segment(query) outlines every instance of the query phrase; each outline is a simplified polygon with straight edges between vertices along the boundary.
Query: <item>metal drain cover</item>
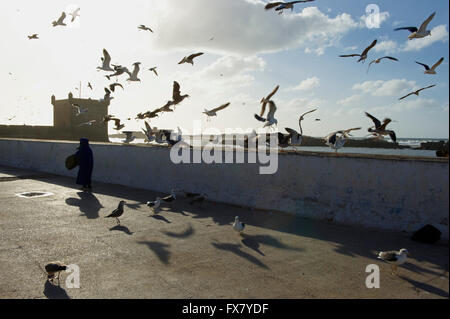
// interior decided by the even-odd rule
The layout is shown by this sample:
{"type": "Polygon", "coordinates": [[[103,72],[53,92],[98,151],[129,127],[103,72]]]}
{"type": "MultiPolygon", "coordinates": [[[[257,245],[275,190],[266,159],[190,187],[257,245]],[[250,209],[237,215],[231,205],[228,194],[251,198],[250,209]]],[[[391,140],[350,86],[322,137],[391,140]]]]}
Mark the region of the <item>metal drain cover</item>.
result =
{"type": "Polygon", "coordinates": [[[54,195],[53,193],[49,192],[41,192],[37,191],[39,192],[26,192],[18,194],[16,194],[16,196],[24,198],[37,198],[46,197],[54,195]]]}

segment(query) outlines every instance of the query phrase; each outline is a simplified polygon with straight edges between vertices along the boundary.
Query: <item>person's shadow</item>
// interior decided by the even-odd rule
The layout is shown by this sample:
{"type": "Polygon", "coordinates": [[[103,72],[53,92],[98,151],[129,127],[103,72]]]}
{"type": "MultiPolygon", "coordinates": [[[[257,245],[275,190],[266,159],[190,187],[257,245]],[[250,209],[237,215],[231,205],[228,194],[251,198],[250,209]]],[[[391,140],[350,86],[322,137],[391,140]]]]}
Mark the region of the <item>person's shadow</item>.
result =
{"type": "Polygon", "coordinates": [[[95,219],[99,218],[99,213],[100,209],[104,208],[99,201],[96,196],[89,192],[78,192],[77,194],[81,199],[75,198],[69,198],[65,201],[67,205],[71,206],[75,206],[79,207],[80,211],[89,219],[95,219]]]}
{"type": "Polygon", "coordinates": [[[43,292],[45,296],[49,299],[71,299],[69,295],[67,294],[66,290],[59,286],[60,285],[55,285],[46,280],[44,287],[44,291],[43,292]]]}

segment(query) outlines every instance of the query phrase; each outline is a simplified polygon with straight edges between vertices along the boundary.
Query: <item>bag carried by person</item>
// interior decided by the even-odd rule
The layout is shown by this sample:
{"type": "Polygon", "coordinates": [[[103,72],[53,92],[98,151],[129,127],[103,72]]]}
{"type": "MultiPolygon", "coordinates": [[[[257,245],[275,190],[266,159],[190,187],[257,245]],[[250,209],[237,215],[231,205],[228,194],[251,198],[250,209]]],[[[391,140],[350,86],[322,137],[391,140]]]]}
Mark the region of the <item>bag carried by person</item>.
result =
{"type": "Polygon", "coordinates": [[[65,163],[66,167],[68,170],[72,170],[73,169],[79,165],[79,160],[77,155],[75,154],[73,154],[66,158],[66,162],[65,163]]]}

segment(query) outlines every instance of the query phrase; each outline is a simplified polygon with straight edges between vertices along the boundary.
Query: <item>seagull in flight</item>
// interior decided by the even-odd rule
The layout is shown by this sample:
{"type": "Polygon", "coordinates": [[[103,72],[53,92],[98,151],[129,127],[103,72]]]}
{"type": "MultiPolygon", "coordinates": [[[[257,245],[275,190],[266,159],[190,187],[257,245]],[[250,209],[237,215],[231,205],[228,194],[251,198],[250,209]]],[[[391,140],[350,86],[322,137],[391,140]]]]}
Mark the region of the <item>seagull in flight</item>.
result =
{"type": "Polygon", "coordinates": [[[431,68],[427,65],[416,61],[417,64],[422,65],[425,69],[425,74],[431,74],[429,75],[436,74],[436,73],[435,69],[444,61],[444,57],[442,57],[439,61],[434,64],[431,68]]]}
{"type": "Polygon", "coordinates": [[[125,131],[122,133],[126,134],[126,138],[123,142],[123,143],[128,144],[135,140],[135,138],[137,137],[133,136],[133,132],[129,131],[125,131]]]}
{"type": "Polygon", "coordinates": [[[293,11],[294,5],[298,3],[302,3],[311,2],[315,0],[299,0],[301,1],[282,2],[276,2],[268,3],[265,7],[266,10],[271,10],[269,9],[275,8],[276,11],[281,11],[280,14],[285,9],[291,9],[291,11],[293,11]]]}
{"type": "Polygon", "coordinates": [[[379,64],[383,59],[389,59],[394,61],[398,61],[398,59],[390,56],[385,56],[380,58],[379,58],[372,61],[370,63],[368,67],[367,72],[368,74],[371,65],[375,63],[375,64],[379,64]]]}
{"type": "Polygon", "coordinates": [[[155,135],[151,127],[147,121],[145,121],[145,123],[146,129],[142,129],[146,137],[145,142],[149,143],[155,140],[155,135]]]}
{"type": "Polygon", "coordinates": [[[397,252],[398,251],[379,252],[378,257],[378,259],[380,259],[387,262],[387,263],[391,264],[391,268],[392,274],[398,274],[397,270],[397,266],[404,264],[407,260],[407,256],[411,256],[407,249],[401,249],[401,250],[397,252]]]}
{"type": "Polygon", "coordinates": [[[65,22],[64,24],[64,19],[66,18],[66,14],[67,13],[63,12],[62,13],[58,20],[57,21],[53,21],[52,23],[53,27],[60,26],[66,26],[65,22]]]}
{"type": "Polygon", "coordinates": [[[88,86],[87,84],[88,88],[90,88],[92,91],[93,89],[93,88],[90,82],[88,82],[88,86]]]}
{"type": "Polygon", "coordinates": [[[68,14],[72,16],[71,22],[74,22],[76,18],[80,16],[80,13],[79,15],[80,8],[78,8],[71,13],[68,14]]]}
{"type": "Polygon", "coordinates": [[[258,121],[265,122],[264,128],[265,127],[271,127],[278,124],[278,121],[274,116],[277,109],[276,105],[275,104],[271,99],[270,101],[268,101],[269,106],[269,110],[267,118],[264,118],[255,114],[255,117],[258,121]]]}
{"type": "MultiPolygon", "coordinates": [[[[272,97],[276,94],[280,87],[279,84],[267,97],[263,97],[260,103],[262,104],[261,112],[260,113],[259,118],[261,118],[264,116],[266,108],[267,103],[271,100],[272,97]]],[[[256,114],[255,116],[257,116],[256,114]]]]}
{"type": "Polygon", "coordinates": [[[112,92],[115,92],[115,88],[118,86],[122,88],[123,89],[124,89],[122,85],[119,83],[113,83],[112,85],[111,83],[109,87],[112,92]]]}
{"type": "Polygon", "coordinates": [[[140,25],[139,27],[138,25],[138,29],[146,31],[149,31],[153,33],[153,30],[150,28],[144,25],[140,25]]]}
{"type": "Polygon", "coordinates": [[[404,30],[408,30],[411,34],[408,37],[409,40],[420,38],[423,38],[427,36],[431,36],[431,31],[427,29],[428,25],[434,17],[436,13],[437,12],[434,12],[423,22],[419,29],[416,27],[403,27],[394,29],[394,31],[404,30]]]}
{"type": "Polygon", "coordinates": [[[402,100],[412,95],[416,95],[419,96],[419,93],[424,90],[435,87],[437,85],[433,85],[423,88],[420,89],[410,93],[400,98],[399,100],[402,100]]]}
{"type": "Polygon", "coordinates": [[[103,49],[103,57],[101,58],[102,64],[102,66],[101,67],[97,67],[98,70],[109,71],[115,71],[110,65],[111,61],[111,57],[106,49],[103,49]]]}
{"type": "Polygon", "coordinates": [[[128,81],[136,82],[137,81],[141,81],[137,76],[140,70],[139,64],[140,65],[141,63],[139,62],[137,62],[133,64],[134,68],[133,71],[130,76],[127,80],[128,81]]]}
{"type": "Polygon", "coordinates": [[[29,41],[30,40],[35,39],[39,39],[38,34],[34,34],[30,36],[28,36],[29,41]]]}
{"type": "Polygon", "coordinates": [[[376,118],[370,114],[366,112],[365,113],[367,117],[369,117],[373,121],[375,125],[375,129],[371,128],[368,129],[368,132],[372,133],[372,134],[380,137],[385,135],[389,135],[393,142],[395,143],[397,139],[394,131],[386,129],[387,125],[392,122],[392,120],[388,118],[384,119],[383,123],[376,118]]]}
{"type": "Polygon", "coordinates": [[[71,105],[75,108],[76,112],[76,116],[81,116],[79,115],[85,114],[89,111],[88,110],[87,108],[83,109],[81,109],[81,107],[77,104],[73,104],[71,105]]]}
{"type": "Polygon", "coordinates": [[[152,67],[154,68],[151,68],[148,70],[154,72],[157,77],[158,75],[157,70],[156,72],[157,67],[152,67]]]}
{"type": "Polygon", "coordinates": [[[327,145],[334,149],[337,155],[337,153],[338,149],[342,148],[345,144],[347,141],[347,137],[351,136],[350,132],[355,130],[359,130],[362,128],[351,128],[353,129],[343,130],[331,133],[327,136],[325,138],[326,145],[327,145]]]}
{"type": "Polygon", "coordinates": [[[113,99],[115,98],[110,96],[111,95],[111,91],[107,88],[105,88],[105,94],[103,99],[100,99],[100,101],[106,102],[108,103],[113,99]]]}
{"type": "Polygon", "coordinates": [[[157,197],[155,201],[151,202],[149,201],[145,204],[149,207],[152,208],[154,214],[156,214],[159,210],[161,203],[161,198],[159,197],[157,197]]]}
{"type": "Polygon", "coordinates": [[[227,103],[222,105],[214,109],[208,111],[206,108],[204,113],[203,111],[204,115],[205,113],[208,117],[209,120],[211,118],[209,117],[217,116],[217,112],[226,108],[230,105],[230,102],[227,103]]]}
{"type": "Polygon", "coordinates": [[[205,53],[195,53],[197,54],[193,54],[187,57],[184,57],[178,64],[190,63],[190,64],[194,65],[194,63],[193,59],[200,56],[204,54],[205,53]]]}
{"type": "Polygon", "coordinates": [[[91,121],[84,123],[80,124],[79,127],[84,126],[91,126],[95,124],[96,124],[97,121],[95,120],[91,120],[91,121]]]}
{"type": "Polygon", "coordinates": [[[123,124],[121,124],[121,120],[116,118],[112,118],[114,119],[110,119],[115,122],[115,126],[114,129],[118,131],[119,131],[125,127],[125,125],[123,124]]]}
{"type": "Polygon", "coordinates": [[[189,95],[185,94],[186,95],[181,95],[180,90],[180,86],[178,82],[176,81],[174,81],[173,88],[173,94],[172,99],[173,97],[173,105],[177,105],[183,101],[184,99],[189,97],[189,95]]]}
{"type": "Polygon", "coordinates": [[[114,68],[115,73],[108,75],[104,76],[109,80],[111,80],[111,77],[118,77],[118,76],[123,74],[126,73],[130,76],[131,76],[131,72],[129,71],[127,67],[124,67],[120,65],[112,65],[114,68]]]}
{"type": "Polygon", "coordinates": [[[288,137],[292,146],[299,146],[303,143],[302,142],[303,137],[301,133],[299,133],[293,129],[289,128],[285,128],[285,130],[289,133],[288,137]]]}
{"type": "Polygon", "coordinates": [[[377,44],[377,40],[375,40],[360,54],[354,54],[344,55],[340,55],[340,57],[353,57],[358,56],[361,58],[356,62],[360,62],[362,61],[364,62],[367,58],[368,52],[377,44]]]}
{"type": "Polygon", "coordinates": [[[299,119],[300,134],[303,135],[303,132],[301,123],[304,119],[305,116],[318,110],[316,109],[309,111],[301,115],[299,119]]]}

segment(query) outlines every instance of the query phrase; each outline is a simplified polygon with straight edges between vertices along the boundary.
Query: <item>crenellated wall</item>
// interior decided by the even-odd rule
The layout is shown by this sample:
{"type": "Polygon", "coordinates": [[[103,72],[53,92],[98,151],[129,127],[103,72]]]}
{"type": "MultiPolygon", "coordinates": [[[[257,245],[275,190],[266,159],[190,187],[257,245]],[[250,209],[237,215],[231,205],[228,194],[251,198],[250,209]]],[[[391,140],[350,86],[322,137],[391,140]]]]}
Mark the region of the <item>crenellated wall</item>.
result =
{"type": "MultiPolygon", "coordinates": [[[[278,157],[278,171],[272,175],[259,175],[260,164],[173,164],[170,159],[170,149],[165,147],[92,143],[95,160],[93,180],[168,193],[173,188],[208,194],[209,200],[263,209],[290,213],[312,218],[332,220],[338,223],[389,230],[411,232],[426,224],[432,224],[442,231],[444,239],[448,239],[449,201],[449,159],[414,158],[368,155],[336,155],[328,153],[280,153],[278,157]]],[[[79,144],[74,142],[0,139],[0,165],[4,165],[75,177],[77,170],[69,171],[65,168],[65,158],[73,153],[79,144]]]]}

